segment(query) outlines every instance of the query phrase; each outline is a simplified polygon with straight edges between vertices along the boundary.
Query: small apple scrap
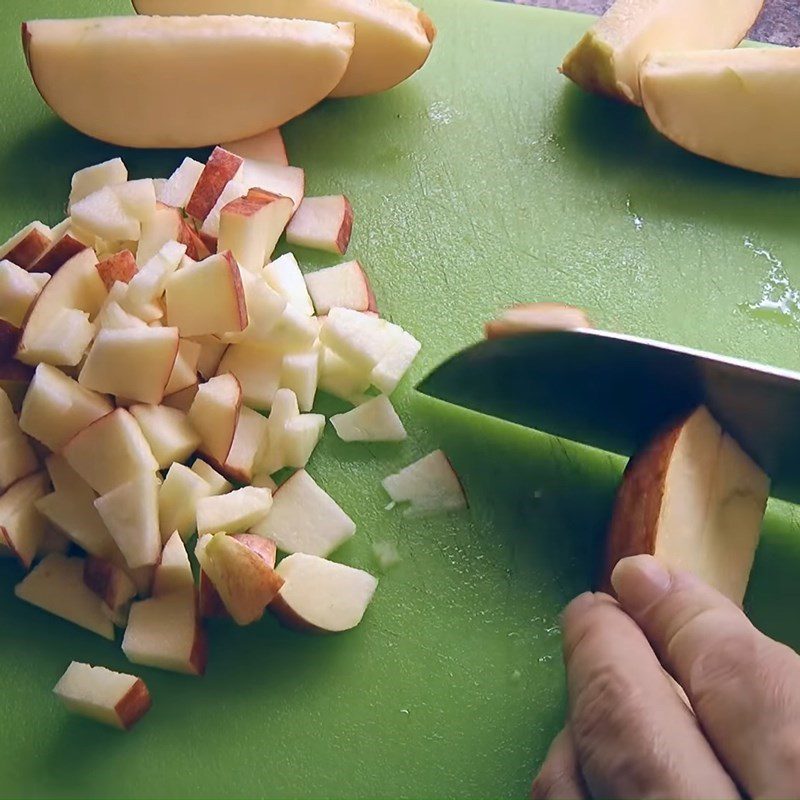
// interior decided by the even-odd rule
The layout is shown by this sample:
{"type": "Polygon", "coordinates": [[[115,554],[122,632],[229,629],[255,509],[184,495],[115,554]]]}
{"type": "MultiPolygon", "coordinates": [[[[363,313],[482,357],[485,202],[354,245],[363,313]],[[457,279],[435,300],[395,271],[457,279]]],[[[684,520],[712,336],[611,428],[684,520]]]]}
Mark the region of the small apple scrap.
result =
{"type": "MultiPolygon", "coordinates": [[[[333,418],[333,427],[344,442],[403,441],[407,434],[390,398],[422,345],[400,326],[380,318],[366,269],[354,259],[305,275],[291,252],[275,257],[276,245],[295,219],[296,241],[345,254],[354,216],[344,196],[306,199],[304,171],[289,165],[279,130],[214,149],[205,165],[186,158],[168,180],[131,180],[120,158],[80,170],[72,178],[68,218],[52,229],[35,222],[10,238],[0,268],[0,320],[6,352],[0,363],[0,554],[14,558],[26,573],[14,590],[18,598],[111,641],[123,628],[121,647],[130,662],[200,677],[206,670],[209,648],[206,618],[219,617],[249,626],[270,610],[288,625],[316,632],[346,631],[360,622],[378,584],[372,575],[329,559],[356,531],[356,523],[306,470],[326,428],[326,417],[313,411],[318,389],[332,394],[356,407],[333,418]],[[48,260],[47,272],[35,272],[36,264],[67,236],[80,247],[48,260]]],[[[55,689],[69,710],[128,729],[149,707],[149,694],[137,678],[74,662],[55,689]]],[[[463,507],[464,495],[445,457],[437,454],[388,481],[395,496],[416,501],[411,510],[463,507]]]]}
{"type": "Polygon", "coordinates": [[[393,503],[410,503],[404,511],[405,516],[420,517],[464,509],[468,504],[460,481],[444,451],[436,450],[394,474],[385,478],[382,484],[393,503]]]}

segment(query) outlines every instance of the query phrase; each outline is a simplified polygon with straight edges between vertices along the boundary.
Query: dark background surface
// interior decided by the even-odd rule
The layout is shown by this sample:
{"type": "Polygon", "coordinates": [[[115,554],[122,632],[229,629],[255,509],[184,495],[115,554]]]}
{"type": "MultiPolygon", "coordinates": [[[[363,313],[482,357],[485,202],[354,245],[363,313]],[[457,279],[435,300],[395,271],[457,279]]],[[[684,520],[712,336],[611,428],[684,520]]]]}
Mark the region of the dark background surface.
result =
{"type": "MultiPolygon", "coordinates": [[[[800,42],[800,5],[797,0],[766,0],[761,14],[750,34],[750,38],[785,45],[797,46],[800,42]]],[[[604,12],[611,4],[612,0],[506,0],[517,4],[531,5],[600,14],[604,12]]]]}

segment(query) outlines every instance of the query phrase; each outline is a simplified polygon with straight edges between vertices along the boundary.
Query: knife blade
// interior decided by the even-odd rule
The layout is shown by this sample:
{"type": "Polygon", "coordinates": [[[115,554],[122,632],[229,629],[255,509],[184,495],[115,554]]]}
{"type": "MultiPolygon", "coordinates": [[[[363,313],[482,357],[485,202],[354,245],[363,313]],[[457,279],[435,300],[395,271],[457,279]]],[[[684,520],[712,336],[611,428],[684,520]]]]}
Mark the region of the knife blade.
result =
{"type": "Polygon", "coordinates": [[[485,414],[622,455],[630,455],[667,422],[703,403],[773,480],[773,496],[800,503],[800,373],[643,338],[591,329],[535,332],[481,342],[451,357],[418,384],[418,392],[485,414]]]}

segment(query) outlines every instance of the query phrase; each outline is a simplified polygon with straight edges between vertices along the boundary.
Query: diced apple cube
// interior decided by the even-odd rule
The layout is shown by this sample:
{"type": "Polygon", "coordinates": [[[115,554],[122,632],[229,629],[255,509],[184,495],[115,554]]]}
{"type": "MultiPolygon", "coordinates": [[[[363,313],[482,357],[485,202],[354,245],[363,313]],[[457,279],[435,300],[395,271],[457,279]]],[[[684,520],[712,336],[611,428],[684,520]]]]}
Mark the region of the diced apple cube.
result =
{"type": "Polygon", "coordinates": [[[204,165],[194,159],[187,157],[172,174],[158,194],[158,201],[166,205],[178,208],[185,208],[204,170],[204,165]]]}
{"type": "MultiPolygon", "coordinates": [[[[279,386],[282,356],[272,350],[247,344],[236,344],[228,347],[219,365],[218,373],[234,375],[241,388],[243,403],[251,408],[264,410],[270,408],[279,386]]],[[[223,464],[225,459],[216,459],[223,464]]]]}
{"type": "Polygon", "coordinates": [[[9,260],[2,260],[0,264],[0,319],[4,320],[18,328],[22,326],[29,308],[41,290],[33,275],[9,260]]]}
{"type": "Polygon", "coordinates": [[[140,179],[116,185],[113,188],[125,211],[136,219],[141,222],[151,217],[156,209],[156,196],[154,183],[152,179],[140,179]]]}
{"type": "MultiPolygon", "coordinates": [[[[25,569],[29,568],[38,550],[45,529],[45,521],[36,508],[36,502],[48,492],[50,485],[48,474],[43,471],[26,476],[13,484],[0,496],[0,541],[19,561],[25,569]]],[[[255,491],[268,491],[263,488],[255,491]]]]}
{"type": "Polygon", "coordinates": [[[112,188],[104,187],[73,204],[70,210],[72,219],[77,226],[103,239],[110,241],[135,241],[140,238],[141,226],[140,221],[128,212],[112,188]]]}
{"type": "Polygon", "coordinates": [[[245,487],[223,495],[209,497],[200,499],[197,504],[197,525],[198,535],[223,531],[230,534],[243,532],[263,521],[272,506],[272,495],[268,489],[249,487],[245,487]]]}
{"type": "Polygon", "coordinates": [[[281,387],[291,389],[297,397],[299,407],[302,412],[310,412],[313,406],[319,378],[319,369],[320,357],[318,347],[308,352],[289,353],[283,358],[280,381],[281,387]]]}
{"type": "Polygon", "coordinates": [[[288,243],[335,253],[342,255],[347,251],[351,236],[353,220],[353,211],[349,200],[343,195],[318,197],[305,197],[288,226],[286,233],[288,243]]]}
{"type": "MultiPolygon", "coordinates": [[[[38,469],[38,462],[35,454],[28,440],[21,430],[10,400],[6,392],[0,389],[0,492],[4,491],[17,481],[33,473],[38,469]]],[[[0,493],[0,503],[3,497],[0,493]]]]}
{"type": "Polygon", "coordinates": [[[370,371],[357,368],[325,346],[320,349],[320,368],[318,385],[319,389],[349,402],[354,402],[370,387],[370,371]]]}
{"type": "Polygon", "coordinates": [[[88,313],[72,308],[60,308],[54,314],[47,326],[40,328],[36,334],[28,339],[26,349],[28,358],[34,358],[38,361],[56,366],[75,366],[80,363],[96,332],[96,326],[89,321],[88,313]]]}
{"type": "Polygon", "coordinates": [[[115,282],[129,283],[136,274],[138,270],[136,260],[130,250],[122,250],[103,259],[96,266],[106,288],[110,291],[115,282]]]}
{"type": "Polygon", "coordinates": [[[163,596],[176,592],[187,593],[189,597],[194,598],[195,586],[194,578],[184,543],[179,533],[175,531],[165,545],[155,571],[152,589],[152,596],[157,597],[163,596]]]}
{"type": "Polygon", "coordinates": [[[168,241],[179,241],[183,224],[183,219],[180,211],[176,208],[159,203],[152,215],[141,223],[141,233],[138,243],[137,260],[140,265],[144,265],[159,252],[168,241]]]}
{"type": "Polygon", "coordinates": [[[306,284],[317,314],[322,315],[328,314],[332,308],[338,307],[347,308],[357,311],[377,311],[376,301],[366,274],[358,261],[351,261],[339,265],[319,270],[305,275],[306,284]]]}
{"type": "Polygon", "coordinates": [[[436,450],[405,468],[398,473],[387,477],[381,484],[394,502],[410,502],[404,513],[407,516],[425,516],[467,508],[467,503],[461,483],[446,455],[440,450],[436,450]]]}
{"type": "Polygon", "coordinates": [[[200,436],[202,450],[218,463],[225,463],[232,445],[242,403],[242,390],[237,379],[231,374],[222,374],[201,385],[189,411],[189,421],[200,436]]]}
{"type": "Polygon", "coordinates": [[[38,221],[31,223],[15,234],[0,246],[0,259],[7,259],[21,268],[28,269],[50,246],[52,242],[50,228],[38,221]]]}
{"type": "Polygon", "coordinates": [[[213,492],[212,487],[196,472],[179,463],[173,463],[170,467],[165,479],[159,490],[159,520],[162,542],[166,543],[170,535],[176,531],[185,542],[196,530],[196,504],[201,498],[210,496],[213,492]]]}
{"type": "Polygon", "coordinates": [[[128,179],[128,171],[122,159],[115,158],[98,164],[90,166],[78,171],[72,176],[69,203],[70,207],[86,197],[105,187],[113,186],[125,183],[128,179]]]}
{"type": "Polygon", "coordinates": [[[408,437],[401,420],[394,409],[389,399],[383,394],[367,401],[348,412],[332,416],[331,422],[338,436],[344,441],[381,441],[388,442],[403,441],[408,437]]]}
{"type": "Polygon", "coordinates": [[[264,275],[269,285],[285,298],[288,303],[307,316],[314,316],[314,307],[304,278],[296,259],[293,254],[288,253],[271,262],[264,268],[264,275]]]}
{"type": "Polygon", "coordinates": [[[201,477],[208,483],[211,488],[211,494],[218,495],[224,494],[230,491],[233,487],[229,481],[206,462],[201,459],[196,459],[192,465],[191,470],[201,477]]]}
{"type": "Polygon", "coordinates": [[[94,244],[94,237],[91,237],[93,241],[92,245],[87,245],[85,241],[77,236],[75,230],[70,230],[62,236],[54,240],[52,244],[38,257],[28,269],[31,274],[54,274],[65,264],[76,255],[94,244]]]}
{"type": "Polygon", "coordinates": [[[136,419],[158,463],[160,469],[168,469],[173,462],[183,462],[196,450],[200,443],[200,437],[189,421],[187,414],[176,409],[161,405],[136,404],[129,407],[129,411],[136,419]]]}
{"type": "Polygon", "coordinates": [[[325,417],[320,414],[303,414],[288,421],[285,425],[283,439],[283,455],[287,466],[297,468],[305,468],[313,452],[323,435],[325,424],[325,417]]]}

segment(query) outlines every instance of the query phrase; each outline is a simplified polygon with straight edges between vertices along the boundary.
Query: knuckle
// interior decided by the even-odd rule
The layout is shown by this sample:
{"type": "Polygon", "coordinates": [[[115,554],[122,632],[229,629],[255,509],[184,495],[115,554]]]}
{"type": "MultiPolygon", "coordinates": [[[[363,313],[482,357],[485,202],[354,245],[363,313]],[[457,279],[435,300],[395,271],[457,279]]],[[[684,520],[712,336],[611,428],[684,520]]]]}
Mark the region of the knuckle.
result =
{"type": "Polygon", "coordinates": [[[562,784],[564,776],[562,771],[546,763],[539,773],[534,779],[532,783],[530,797],[534,800],[550,800],[559,797],[559,788],[562,784]]]}

